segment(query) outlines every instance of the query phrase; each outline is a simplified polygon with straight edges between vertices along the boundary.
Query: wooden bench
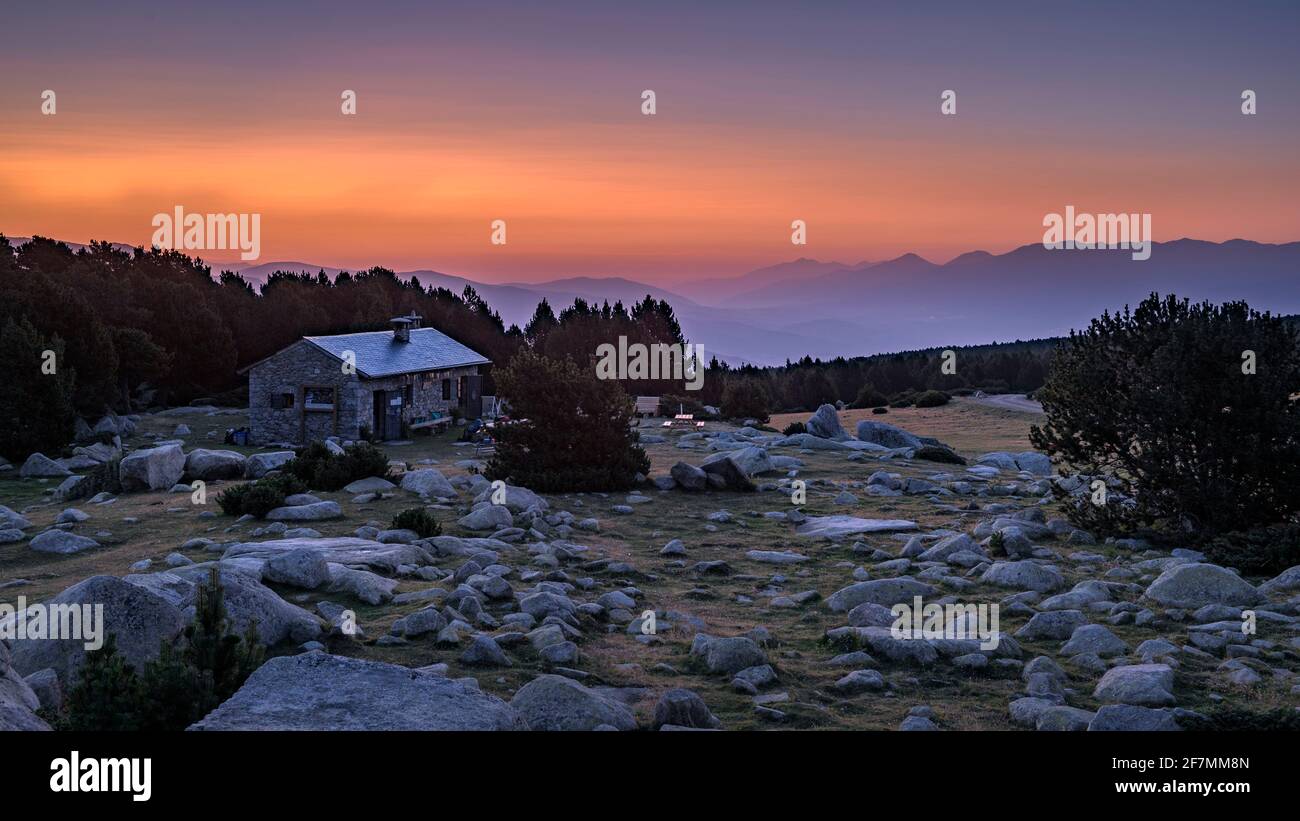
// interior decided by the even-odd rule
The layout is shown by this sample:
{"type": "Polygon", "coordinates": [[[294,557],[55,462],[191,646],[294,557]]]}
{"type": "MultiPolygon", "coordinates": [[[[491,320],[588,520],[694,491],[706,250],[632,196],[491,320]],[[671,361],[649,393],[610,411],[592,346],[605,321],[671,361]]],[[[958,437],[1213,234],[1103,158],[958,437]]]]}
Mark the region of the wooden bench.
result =
{"type": "Polygon", "coordinates": [[[453,420],[451,416],[436,416],[414,421],[407,426],[410,431],[424,430],[428,428],[432,432],[440,432],[451,424],[453,420]]]}

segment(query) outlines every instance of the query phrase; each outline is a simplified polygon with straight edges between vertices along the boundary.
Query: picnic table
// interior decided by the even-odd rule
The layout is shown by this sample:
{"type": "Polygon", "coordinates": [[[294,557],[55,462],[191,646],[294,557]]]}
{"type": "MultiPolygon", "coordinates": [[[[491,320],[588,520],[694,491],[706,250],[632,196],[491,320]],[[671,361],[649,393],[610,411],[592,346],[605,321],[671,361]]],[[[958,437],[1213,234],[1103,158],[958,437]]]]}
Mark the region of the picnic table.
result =
{"type": "Polygon", "coordinates": [[[698,429],[702,429],[705,425],[704,421],[695,421],[692,414],[676,414],[672,420],[666,420],[661,426],[665,428],[685,427],[698,429]]]}

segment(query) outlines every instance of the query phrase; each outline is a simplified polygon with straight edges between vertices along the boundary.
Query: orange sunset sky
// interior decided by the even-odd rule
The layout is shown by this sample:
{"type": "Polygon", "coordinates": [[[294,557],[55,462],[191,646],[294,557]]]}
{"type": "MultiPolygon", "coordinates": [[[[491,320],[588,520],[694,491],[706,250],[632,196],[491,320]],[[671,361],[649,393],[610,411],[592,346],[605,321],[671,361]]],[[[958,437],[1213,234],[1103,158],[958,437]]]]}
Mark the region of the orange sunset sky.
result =
{"type": "Polygon", "coordinates": [[[431,268],[493,281],[546,279],[574,275],[621,275],[667,284],[697,276],[726,276],[800,256],[851,263],[914,251],[938,262],[974,248],[998,252],[1041,239],[1043,214],[1064,210],[1150,212],[1156,239],[1295,241],[1300,225],[1295,11],[1231,20],[1232,39],[1210,14],[1185,20],[1128,9],[1124,27],[1076,26],[1064,37],[1065,20],[952,7],[949,27],[937,27],[897,7],[865,14],[860,5],[797,9],[744,7],[572,5],[548,14],[533,6],[393,4],[378,22],[356,7],[332,4],[199,8],[176,20],[136,14],[131,3],[70,12],[26,12],[10,26],[0,71],[0,233],[148,244],[153,214],[174,209],[262,214],[261,261],[294,260],[343,267],[431,268]],[[1259,115],[1242,116],[1239,97],[1245,87],[1259,93],[1259,115]],[[792,219],[808,222],[808,246],[790,245],[792,219]],[[957,116],[940,115],[940,91],[957,90],[957,116]],[[491,246],[489,224],[507,220],[508,245],[491,246]],[[656,90],[658,114],[641,115],[641,90],[656,90]],[[339,112],[344,88],[358,94],[357,116],[339,112]],[[57,91],[57,115],[41,115],[42,90],[57,91]]]}

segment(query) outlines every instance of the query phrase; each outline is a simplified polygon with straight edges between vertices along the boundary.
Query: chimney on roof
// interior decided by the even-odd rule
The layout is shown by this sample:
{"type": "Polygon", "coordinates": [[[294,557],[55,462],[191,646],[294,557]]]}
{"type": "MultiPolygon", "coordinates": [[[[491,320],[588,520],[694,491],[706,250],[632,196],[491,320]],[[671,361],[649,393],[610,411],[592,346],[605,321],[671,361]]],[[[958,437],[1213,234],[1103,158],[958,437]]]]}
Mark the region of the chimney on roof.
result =
{"type": "Polygon", "coordinates": [[[410,331],[421,327],[422,320],[421,316],[412,311],[409,315],[396,317],[390,319],[390,324],[393,330],[394,341],[405,343],[410,341],[410,331]]]}
{"type": "Polygon", "coordinates": [[[412,323],[410,317],[394,317],[389,321],[393,331],[393,342],[406,343],[410,341],[410,332],[412,323]]]}

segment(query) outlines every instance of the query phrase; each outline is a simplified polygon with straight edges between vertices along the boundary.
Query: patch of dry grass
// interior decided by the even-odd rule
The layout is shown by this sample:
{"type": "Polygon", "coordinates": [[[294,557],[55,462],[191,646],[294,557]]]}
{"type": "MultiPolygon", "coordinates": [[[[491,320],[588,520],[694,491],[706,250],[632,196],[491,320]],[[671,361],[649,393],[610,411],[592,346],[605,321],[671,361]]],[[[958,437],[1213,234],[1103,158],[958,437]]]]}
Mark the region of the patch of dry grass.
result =
{"type": "MultiPolygon", "coordinates": [[[[569,494],[548,496],[551,508],[601,520],[600,533],[575,533],[571,540],[590,547],[589,558],[609,557],[630,562],[638,572],[628,577],[567,566],[570,577],[592,576],[597,586],[580,596],[588,600],[608,590],[636,587],[641,593],[637,607],[684,613],[714,635],[737,635],[764,625],[777,641],[767,652],[781,682],[768,692],[787,692],[790,700],[773,706],[788,714],[777,726],[755,715],[752,697],[732,691],[728,678],[705,675],[687,655],[696,629],[683,620],[646,645],[620,627],[591,624],[581,644],[580,668],[592,674],[591,682],[646,689],[636,707],[647,718],[660,691],[678,686],[696,690],[731,730],[768,727],[894,729],[914,704],[932,705],[937,723],[949,729],[1010,729],[1006,704],[1024,689],[1018,675],[962,675],[945,662],[923,670],[881,662],[891,690],[843,698],[829,688],[847,670],[825,664],[838,650],[823,644],[825,630],[845,623],[819,600],[791,610],[769,606],[771,595],[815,590],[823,597],[854,581],[852,544],[809,540],[795,534],[792,526],[757,514],[793,508],[789,497],[777,492],[691,494],[648,490],[651,503],[634,505],[632,515],[614,515],[611,507],[624,501],[622,494],[569,494]],[[752,561],[744,554],[753,549],[798,551],[813,559],[799,566],[775,566],[752,561]],[[724,560],[733,571],[727,576],[700,576],[691,569],[698,561],[724,560]],[[683,566],[658,554],[664,543],[680,537],[689,553],[683,566]],[[709,530],[707,515],[725,508],[735,519],[709,530]]],[[[19,593],[37,601],[97,572],[124,576],[138,559],[159,560],[195,536],[229,541],[248,538],[256,523],[235,526],[214,504],[221,484],[212,483],[206,509],[190,505],[187,494],[126,494],[109,506],[77,505],[93,517],[74,529],[82,534],[111,530],[117,543],[71,557],[34,554],[25,543],[0,547],[0,580],[28,578],[31,585],[0,590],[0,600],[12,602],[19,593]],[[217,518],[200,518],[203,509],[217,511],[217,518]]],[[[961,471],[960,466],[920,462],[848,461],[844,452],[800,453],[786,448],[777,452],[804,460],[799,476],[809,482],[805,513],[912,519],[925,531],[941,528],[968,530],[979,514],[940,507],[923,496],[870,497],[860,488],[870,474],[883,468],[917,478],[961,471]],[[854,506],[835,505],[833,498],[846,486],[860,498],[854,506]]],[[[526,644],[506,648],[515,665],[504,669],[462,668],[458,649],[437,647],[431,634],[401,646],[381,647],[372,641],[419,604],[370,606],[321,593],[280,589],[281,595],[309,609],[320,599],[331,598],[354,608],[371,642],[334,642],[333,651],[415,667],[445,661],[454,675],[475,675],[484,689],[505,697],[545,668],[526,644]]],[[[1025,450],[1032,416],[961,401],[940,408],[895,410],[881,417],[850,410],[841,416],[850,431],[858,418],[874,417],[947,442],[969,457],[989,450],[1025,450]]],[[[358,506],[343,492],[316,494],[339,502],[346,515],[342,520],[309,524],[326,535],[349,535],[367,521],[386,526],[397,513],[420,502],[406,493],[358,506]]],[[[473,453],[453,444],[454,432],[385,448],[391,458],[412,462],[432,457],[449,477],[466,471],[453,463],[473,453]]],[[[16,509],[40,503],[29,515],[38,530],[51,523],[63,505],[39,502],[45,483],[0,479],[0,501],[16,509]]],[[[1189,707],[1208,705],[1212,671],[1191,667],[1179,673],[1179,700],[1189,707]]],[[[680,449],[670,442],[646,446],[656,475],[680,459],[699,464],[705,453],[680,449]]],[[[205,440],[205,431],[239,424],[238,416],[185,419],[194,431],[190,446],[223,447],[205,440]]],[[[1060,568],[1070,583],[1100,575],[1065,558],[1075,549],[1049,542],[1061,557],[1060,568]]],[[[1148,637],[1179,634],[1178,630],[1113,627],[1133,647],[1148,637]]],[[[1023,642],[1026,660],[1040,653],[1055,656],[1061,642],[1023,642]]],[[[1071,681],[1081,706],[1088,704],[1094,678],[1080,675],[1071,681]]],[[[861,540],[895,553],[905,540],[885,533],[861,540]]],[[[459,511],[435,510],[448,535],[467,535],[455,523],[459,511]]],[[[1284,691],[1272,685],[1248,696],[1265,704],[1286,700],[1284,691]]],[[[526,550],[521,546],[500,559],[518,570],[530,566],[526,550]]],[[[964,601],[996,602],[1007,593],[980,587],[964,601]]],[[[144,428],[169,436],[177,420],[147,419],[144,428]]],[[[398,593],[444,585],[403,578],[398,593]]],[[[1013,633],[1026,619],[1004,617],[1001,629],[1013,633]]],[[[216,554],[191,550],[188,557],[203,562],[216,554]]],[[[441,566],[453,570],[460,561],[443,560],[441,566]]],[[[1110,555],[1108,547],[1086,549],[1110,555]]]]}
{"type": "MultiPolygon", "coordinates": [[[[961,454],[969,457],[991,451],[1022,451],[1030,449],[1029,430],[1032,425],[1041,422],[1041,416],[981,404],[957,396],[947,405],[934,408],[890,408],[887,414],[874,415],[870,409],[845,409],[837,414],[845,430],[852,436],[859,420],[868,419],[892,424],[920,436],[934,437],[950,445],[961,454]]],[[[811,413],[773,415],[768,425],[780,431],[792,422],[806,422],[811,413]]]]}

